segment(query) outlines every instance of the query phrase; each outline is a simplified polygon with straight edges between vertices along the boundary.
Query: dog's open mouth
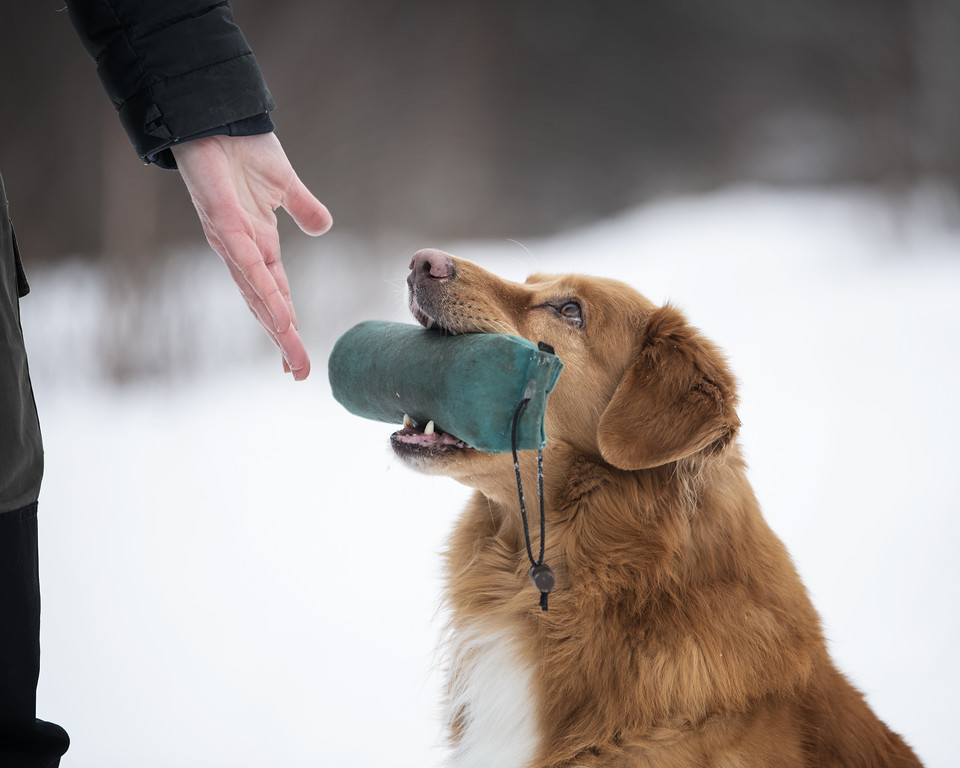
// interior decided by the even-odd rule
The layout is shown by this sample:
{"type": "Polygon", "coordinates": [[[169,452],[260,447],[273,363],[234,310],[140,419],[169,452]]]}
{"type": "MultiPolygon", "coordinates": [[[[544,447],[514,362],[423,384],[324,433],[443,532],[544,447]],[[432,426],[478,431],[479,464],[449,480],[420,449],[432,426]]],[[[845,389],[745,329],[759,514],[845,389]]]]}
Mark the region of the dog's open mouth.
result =
{"type": "Polygon", "coordinates": [[[468,444],[451,434],[444,432],[438,428],[432,420],[421,426],[415,423],[409,416],[405,415],[403,427],[391,435],[391,441],[395,450],[405,453],[422,455],[427,454],[449,453],[471,448],[468,444]]]}

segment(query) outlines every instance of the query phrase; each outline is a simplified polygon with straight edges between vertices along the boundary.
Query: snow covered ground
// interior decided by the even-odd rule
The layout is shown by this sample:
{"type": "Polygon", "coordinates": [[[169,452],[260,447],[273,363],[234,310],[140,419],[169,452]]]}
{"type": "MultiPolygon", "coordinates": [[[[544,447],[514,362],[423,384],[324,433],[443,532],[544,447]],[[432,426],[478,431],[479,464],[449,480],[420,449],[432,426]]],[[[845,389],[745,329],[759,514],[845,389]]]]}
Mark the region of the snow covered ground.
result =
{"type": "MultiPolygon", "coordinates": [[[[405,319],[402,284],[412,247],[380,270],[352,266],[353,245],[329,236],[313,243],[312,261],[293,260],[295,297],[314,364],[313,376],[300,386],[284,376],[212,254],[183,278],[168,273],[133,327],[145,356],[187,358],[187,374],[120,387],[105,384],[95,365],[103,329],[120,324],[101,276],[78,267],[31,275],[34,292],[21,306],[47,445],[47,473],[41,503],[41,550],[44,614],[40,715],[65,725],[74,740],[65,767],[426,766],[440,764],[439,681],[432,667],[437,629],[438,553],[468,490],[447,479],[418,476],[393,462],[385,442],[391,427],[350,417],[330,398],[324,363],[335,336],[361,318],[405,319]],[[185,343],[200,331],[208,340],[185,343]]],[[[789,547],[823,617],[836,659],[887,722],[908,739],[929,767],[960,764],[955,729],[960,670],[955,649],[960,630],[960,477],[956,437],[960,432],[960,238],[938,196],[921,190],[898,212],[876,195],[857,192],[789,192],[739,188],[702,197],[661,202],[562,237],[524,242],[416,243],[441,247],[515,280],[533,271],[576,271],[621,277],[656,301],[671,300],[726,351],[741,382],[742,442],[765,515],[789,547]]]]}

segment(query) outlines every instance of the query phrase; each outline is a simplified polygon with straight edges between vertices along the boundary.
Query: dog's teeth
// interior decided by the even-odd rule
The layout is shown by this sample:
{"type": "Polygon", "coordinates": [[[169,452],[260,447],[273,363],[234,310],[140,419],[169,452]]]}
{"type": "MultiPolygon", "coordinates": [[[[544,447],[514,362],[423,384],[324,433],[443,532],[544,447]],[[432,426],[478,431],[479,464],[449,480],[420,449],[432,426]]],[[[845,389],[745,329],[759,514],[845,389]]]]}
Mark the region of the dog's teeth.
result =
{"type": "Polygon", "coordinates": [[[403,414],[403,428],[410,429],[414,427],[414,423],[408,414],[403,414]]]}
{"type": "Polygon", "coordinates": [[[435,424],[433,420],[429,420],[422,432],[426,435],[430,435],[434,434],[435,430],[435,424]]]}

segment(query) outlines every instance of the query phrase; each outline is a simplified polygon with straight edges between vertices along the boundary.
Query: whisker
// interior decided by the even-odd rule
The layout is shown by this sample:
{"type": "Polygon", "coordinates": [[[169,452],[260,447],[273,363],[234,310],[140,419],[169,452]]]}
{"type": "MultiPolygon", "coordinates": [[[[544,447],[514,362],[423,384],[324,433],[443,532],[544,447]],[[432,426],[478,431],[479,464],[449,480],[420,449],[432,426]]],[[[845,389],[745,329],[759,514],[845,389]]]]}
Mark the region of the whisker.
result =
{"type": "MultiPolygon", "coordinates": [[[[515,239],[507,238],[507,241],[520,247],[526,253],[529,258],[529,262],[533,264],[533,271],[540,271],[540,265],[539,258],[523,243],[515,239]]],[[[523,263],[520,259],[515,258],[514,261],[524,267],[529,269],[528,264],[523,263]]]]}

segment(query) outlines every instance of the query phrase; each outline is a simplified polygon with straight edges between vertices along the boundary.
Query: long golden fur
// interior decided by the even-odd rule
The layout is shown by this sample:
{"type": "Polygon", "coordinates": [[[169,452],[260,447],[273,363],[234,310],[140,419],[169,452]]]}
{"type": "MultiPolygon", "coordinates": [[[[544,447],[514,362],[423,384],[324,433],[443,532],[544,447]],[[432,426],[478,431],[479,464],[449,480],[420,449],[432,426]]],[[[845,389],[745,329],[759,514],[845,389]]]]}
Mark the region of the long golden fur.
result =
{"type": "MultiPolygon", "coordinates": [[[[547,406],[545,451],[546,558],[558,578],[547,612],[541,611],[531,586],[511,457],[393,437],[396,453],[421,471],[448,475],[477,490],[453,532],[448,552],[446,597],[451,611],[450,725],[456,765],[472,765],[465,735],[471,727],[474,683],[461,679],[481,668],[476,658],[482,648],[509,647],[511,663],[524,670],[533,737],[528,752],[503,747],[489,766],[665,768],[676,766],[920,766],[906,744],[880,721],[829,659],[818,617],[784,547],[763,520],[739,451],[736,383],[722,354],[672,306],[657,306],[620,281],[573,275],[534,275],[523,284],[505,281],[469,262],[428,250],[416,254],[409,279],[411,308],[418,319],[456,333],[508,333],[551,344],[566,366],[547,406]],[[472,640],[480,633],[493,640],[485,646],[472,640]]],[[[524,451],[521,461],[525,489],[536,489],[536,456],[524,451]]]]}

